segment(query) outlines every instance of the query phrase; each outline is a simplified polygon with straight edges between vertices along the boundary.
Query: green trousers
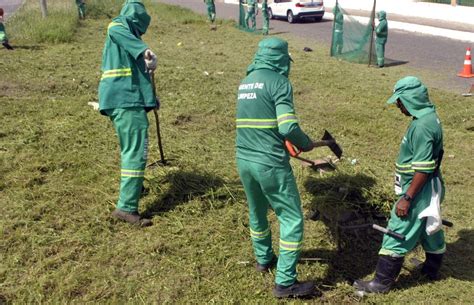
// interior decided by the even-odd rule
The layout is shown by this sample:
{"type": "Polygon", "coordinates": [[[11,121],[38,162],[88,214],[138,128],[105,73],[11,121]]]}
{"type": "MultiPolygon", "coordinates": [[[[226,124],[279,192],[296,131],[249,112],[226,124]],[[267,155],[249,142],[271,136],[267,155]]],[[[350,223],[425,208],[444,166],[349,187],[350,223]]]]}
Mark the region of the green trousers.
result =
{"type": "MultiPolygon", "coordinates": [[[[441,230],[432,235],[428,235],[425,230],[426,226],[426,218],[418,219],[418,215],[429,205],[432,194],[432,179],[428,181],[414,199],[410,205],[409,214],[405,217],[401,218],[396,215],[396,203],[392,209],[391,216],[387,227],[397,233],[405,235],[406,240],[402,241],[384,234],[381,250],[379,252],[380,255],[387,255],[397,257],[405,256],[410,251],[416,247],[419,242],[426,253],[441,254],[446,251],[444,232],[441,230]]],[[[444,187],[440,190],[444,196],[444,187]]]]}
{"type": "Polygon", "coordinates": [[[385,41],[384,43],[376,42],[375,47],[376,47],[377,65],[380,67],[384,66],[384,61],[385,45],[385,41]]]}
{"type": "Polygon", "coordinates": [[[250,232],[252,243],[257,262],[261,264],[268,264],[272,259],[274,255],[272,247],[271,232],[267,216],[269,205],[273,209],[279,221],[280,229],[279,254],[275,282],[281,285],[292,285],[296,280],[297,276],[296,267],[302,246],[304,226],[300,198],[295,179],[290,165],[286,164],[284,168],[277,168],[240,159],[237,159],[238,170],[247,198],[249,208],[250,232]]]}
{"type": "Polygon", "coordinates": [[[85,16],[86,12],[85,14],[86,7],[85,9],[85,3],[83,3],[78,5],[78,14],[80,19],[84,19],[86,15],[85,16]]]}
{"type": "Polygon", "coordinates": [[[262,29],[263,35],[268,35],[269,31],[269,22],[270,24],[268,13],[265,15],[266,14],[262,14],[263,16],[263,24],[262,29]]]}
{"type": "Polygon", "coordinates": [[[209,21],[214,22],[215,20],[216,13],[215,8],[215,4],[208,4],[207,7],[207,12],[209,21]]]}
{"type": "Polygon", "coordinates": [[[256,13],[254,8],[249,8],[246,13],[245,18],[245,23],[248,29],[256,30],[256,13]],[[252,26],[250,26],[249,21],[253,22],[252,23],[252,26]]]}
{"type": "Polygon", "coordinates": [[[121,161],[121,174],[120,193],[117,205],[118,209],[128,212],[133,212],[138,211],[138,202],[141,194],[147,158],[148,140],[148,128],[149,124],[146,112],[143,107],[136,107],[132,108],[105,110],[106,114],[110,117],[118,137],[120,143],[121,161]]]}

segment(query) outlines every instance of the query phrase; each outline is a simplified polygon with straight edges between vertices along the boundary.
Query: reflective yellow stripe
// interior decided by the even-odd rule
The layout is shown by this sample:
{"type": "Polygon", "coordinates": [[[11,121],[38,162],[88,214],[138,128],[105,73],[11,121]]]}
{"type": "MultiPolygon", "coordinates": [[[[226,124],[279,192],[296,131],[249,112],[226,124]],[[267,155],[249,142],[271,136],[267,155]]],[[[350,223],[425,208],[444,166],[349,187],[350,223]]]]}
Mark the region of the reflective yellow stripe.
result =
{"type": "Polygon", "coordinates": [[[280,249],[281,249],[289,251],[297,251],[301,250],[302,246],[302,242],[292,242],[284,241],[280,239],[280,249]]]}
{"type": "Polygon", "coordinates": [[[108,29],[110,29],[111,27],[118,26],[123,26],[123,24],[122,23],[112,22],[110,24],[109,22],[108,29]]]}
{"type": "Polygon", "coordinates": [[[123,77],[130,76],[132,75],[131,68],[121,68],[123,69],[119,69],[107,70],[103,72],[101,79],[115,77],[123,77]]]}
{"type": "Polygon", "coordinates": [[[275,122],[278,120],[274,119],[236,119],[237,122],[247,121],[262,122],[275,122]]]}
{"type": "Polygon", "coordinates": [[[401,173],[409,173],[414,172],[414,171],[411,166],[411,164],[401,164],[395,163],[396,167],[396,172],[401,173]]]}
{"type": "Polygon", "coordinates": [[[434,170],[436,167],[435,166],[429,167],[426,166],[422,167],[413,166],[412,169],[415,170],[434,170]]]}
{"type": "Polygon", "coordinates": [[[432,161],[428,161],[412,162],[412,169],[425,170],[433,170],[436,168],[436,164],[434,160],[432,161]]]}
{"type": "Polygon", "coordinates": [[[258,128],[256,129],[263,128],[276,128],[278,127],[276,119],[236,119],[236,122],[237,128],[258,128]]]}
{"type": "Polygon", "coordinates": [[[270,228],[265,229],[267,230],[261,231],[255,231],[251,229],[250,228],[251,237],[254,238],[264,238],[270,235],[270,228]]]}
{"type": "Polygon", "coordinates": [[[298,122],[296,115],[293,113],[287,113],[280,115],[277,117],[278,125],[279,126],[283,124],[289,123],[298,122]]]}
{"type": "Polygon", "coordinates": [[[121,176],[124,177],[135,177],[139,178],[140,177],[144,177],[144,170],[135,170],[125,169],[121,169],[121,176]]]}

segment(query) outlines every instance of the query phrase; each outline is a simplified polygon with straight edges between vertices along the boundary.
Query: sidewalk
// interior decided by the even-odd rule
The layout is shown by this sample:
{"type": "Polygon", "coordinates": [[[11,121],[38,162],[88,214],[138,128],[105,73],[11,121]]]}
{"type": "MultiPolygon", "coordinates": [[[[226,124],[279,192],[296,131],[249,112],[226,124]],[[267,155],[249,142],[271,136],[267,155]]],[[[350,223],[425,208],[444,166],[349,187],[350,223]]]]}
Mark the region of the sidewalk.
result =
{"type": "MultiPolygon", "coordinates": [[[[458,6],[452,6],[447,4],[443,4],[420,2],[415,2],[415,0],[377,0],[376,11],[384,10],[387,14],[387,19],[389,23],[389,29],[394,30],[400,30],[425,34],[449,38],[474,43],[474,7],[458,6]]],[[[357,19],[366,23],[373,6],[373,0],[338,0],[341,7],[350,13],[357,19]]],[[[325,19],[333,19],[332,9],[337,0],[324,0],[324,4],[326,9],[325,19]]],[[[237,4],[239,0],[223,0],[223,2],[237,4]]]]}

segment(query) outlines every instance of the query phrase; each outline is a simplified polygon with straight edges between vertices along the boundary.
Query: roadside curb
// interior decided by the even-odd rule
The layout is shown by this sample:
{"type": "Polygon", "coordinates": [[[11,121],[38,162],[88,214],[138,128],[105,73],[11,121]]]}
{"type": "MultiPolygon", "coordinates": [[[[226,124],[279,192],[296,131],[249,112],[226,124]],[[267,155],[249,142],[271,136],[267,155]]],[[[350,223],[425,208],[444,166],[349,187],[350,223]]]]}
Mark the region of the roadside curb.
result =
{"type": "MultiPolygon", "coordinates": [[[[444,28],[418,24],[397,21],[389,19],[389,30],[398,30],[416,33],[429,35],[453,39],[467,42],[474,43],[474,32],[470,32],[448,29],[444,28]]],[[[332,6],[325,6],[326,10],[324,17],[326,19],[333,20],[333,14],[327,11],[332,10],[332,6]]],[[[350,15],[355,19],[361,22],[366,23],[369,18],[356,15],[350,15]]],[[[236,5],[239,4],[239,0],[224,0],[223,2],[228,4],[232,4],[236,5]]],[[[432,20],[436,20],[437,19],[429,18],[432,20]]],[[[448,20],[442,20],[445,21],[450,21],[448,20]]]]}

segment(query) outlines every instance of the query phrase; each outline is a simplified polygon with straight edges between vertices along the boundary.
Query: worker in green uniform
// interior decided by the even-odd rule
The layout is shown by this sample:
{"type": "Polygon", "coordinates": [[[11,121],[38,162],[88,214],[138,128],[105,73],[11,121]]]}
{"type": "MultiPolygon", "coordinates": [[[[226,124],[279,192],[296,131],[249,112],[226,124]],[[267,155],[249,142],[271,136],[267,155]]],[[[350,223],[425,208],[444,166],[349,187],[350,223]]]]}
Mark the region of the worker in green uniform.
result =
{"type": "Polygon", "coordinates": [[[5,48],[9,50],[13,50],[13,47],[9,44],[8,39],[3,21],[4,13],[4,12],[3,8],[0,8],[0,41],[5,48]]]}
{"type": "Polygon", "coordinates": [[[440,172],[440,168],[443,152],[443,133],[441,123],[434,106],[429,99],[427,88],[415,77],[410,76],[402,79],[396,83],[392,97],[388,101],[389,105],[395,103],[404,115],[412,117],[412,120],[402,140],[396,165],[394,190],[399,197],[392,210],[388,228],[397,233],[404,234],[407,240],[399,240],[387,235],[384,236],[376,269],[375,279],[368,281],[355,280],[354,286],[358,291],[365,292],[385,293],[390,290],[398,275],[402,266],[405,255],[419,243],[423,247],[426,257],[421,272],[432,280],[437,279],[443,256],[446,249],[444,235],[441,226],[440,204],[444,196],[444,184],[440,172]]]}
{"type": "Polygon", "coordinates": [[[207,9],[208,19],[211,23],[212,24],[211,29],[215,29],[215,25],[214,25],[216,14],[215,5],[214,0],[204,0],[207,6],[207,9]]]}
{"type": "Polygon", "coordinates": [[[85,10],[86,12],[86,7],[85,0],[75,0],[78,10],[78,14],[80,19],[85,19],[86,15],[85,10]]]}
{"type": "Polygon", "coordinates": [[[388,33],[388,24],[386,18],[386,12],[384,11],[380,11],[377,15],[379,22],[379,23],[375,29],[376,39],[375,43],[376,48],[377,64],[380,68],[384,67],[384,61],[385,45],[387,41],[388,33]]]}
{"type": "Polygon", "coordinates": [[[141,217],[138,212],[138,203],[142,188],[147,157],[148,135],[148,126],[147,111],[159,106],[153,91],[149,72],[156,70],[157,60],[156,56],[141,39],[148,27],[151,19],[143,4],[140,0],[127,0],[124,5],[118,17],[114,18],[108,26],[108,30],[102,57],[102,75],[99,87],[99,108],[101,113],[109,117],[112,122],[119,139],[121,154],[121,172],[120,193],[116,209],[111,215],[117,218],[141,226],[151,225],[151,220],[141,217]]]}
{"type": "Polygon", "coordinates": [[[270,24],[268,9],[268,5],[267,0],[263,0],[262,5],[262,12],[263,22],[262,31],[263,35],[268,35],[269,31],[269,22],[270,24]]]}
{"type": "Polygon", "coordinates": [[[256,29],[256,16],[258,9],[258,4],[257,0],[247,0],[247,7],[245,19],[245,23],[247,28],[252,30],[255,31],[256,29]],[[252,24],[252,26],[250,26],[249,22],[253,23],[252,24]]]}
{"type": "Polygon", "coordinates": [[[343,30],[344,16],[338,4],[333,8],[334,20],[334,35],[332,55],[336,54],[340,54],[342,53],[343,45],[343,30]]]}
{"type": "Polygon", "coordinates": [[[257,262],[256,269],[262,272],[268,271],[277,261],[276,284],[273,292],[276,297],[305,296],[313,294],[315,288],[313,282],[298,282],[296,268],[303,241],[303,218],[298,190],[289,161],[289,155],[284,145],[285,138],[305,152],[314,148],[313,141],[301,130],[294,110],[292,85],[288,79],[291,59],[289,55],[287,42],[278,38],[268,38],[261,41],[253,61],[247,70],[247,75],[240,83],[237,100],[236,139],[236,157],[239,174],[246,194],[249,208],[250,233],[257,262]],[[271,232],[267,217],[269,206],[275,211],[280,225],[279,258],[276,257],[272,248],[271,232]]]}

